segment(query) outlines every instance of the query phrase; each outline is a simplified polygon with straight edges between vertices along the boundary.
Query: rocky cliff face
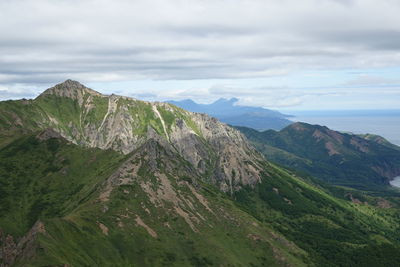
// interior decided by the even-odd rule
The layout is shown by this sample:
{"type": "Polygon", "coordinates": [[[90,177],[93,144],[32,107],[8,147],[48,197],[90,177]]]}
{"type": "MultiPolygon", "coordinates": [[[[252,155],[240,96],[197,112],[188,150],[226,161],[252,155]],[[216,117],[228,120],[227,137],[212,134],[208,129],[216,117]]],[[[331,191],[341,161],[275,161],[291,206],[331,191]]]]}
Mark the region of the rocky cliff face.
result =
{"type": "Polygon", "coordinates": [[[262,157],[250,147],[241,133],[221,122],[204,114],[192,113],[179,108],[171,104],[156,102],[152,103],[115,95],[103,95],[75,81],[69,80],[48,89],[28,105],[35,106],[35,116],[19,118],[24,122],[34,120],[40,128],[52,128],[68,140],[76,144],[104,149],[111,149],[127,154],[132,152],[150,139],[156,139],[158,142],[171,145],[183,158],[193,164],[199,171],[205,179],[219,185],[224,192],[232,192],[238,189],[243,185],[253,185],[259,183],[262,157]]]}

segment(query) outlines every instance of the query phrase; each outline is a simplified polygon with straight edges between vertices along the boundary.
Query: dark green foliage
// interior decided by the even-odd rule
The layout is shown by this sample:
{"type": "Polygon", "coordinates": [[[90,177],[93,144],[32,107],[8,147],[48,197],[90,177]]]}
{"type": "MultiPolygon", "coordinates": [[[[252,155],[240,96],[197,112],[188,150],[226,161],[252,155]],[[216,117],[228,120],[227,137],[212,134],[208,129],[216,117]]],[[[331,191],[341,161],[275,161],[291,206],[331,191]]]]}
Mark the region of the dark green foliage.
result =
{"type": "MultiPolygon", "coordinates": [[[[316,188],[317,184],[311,186],[309,181],[297,177],[271,165],[269,169],[270,177],[264,177],[263,182],[255,188],[250,188],[237,192],[235,196],[238,206],[260,220],[271,224],[287,237],[309,253],[314,262],[320,266],[369,266],[364,264],[369,260],[362,260],[363,256],[376,264],[371,266],[393,266],[384,264],[392,262],[390,258],[393,252],[399,249],[399,233],[397,229],[393,230],[390,225],[381,224],[381,219],[385,211],[376,210],[372,213],[371,207],[366,207],[356,211],[348,201],[330,197],[328,191],[321,190],[316,188]],[[371,239],[371,234],[379,234],[386,240],[391,240],[392,243],[379,244],[376,239],[371,239]],[[373,254],[368,254],[368,251],[375,250],[373,254]],[[388,258],[380,262],[376,259],[383,259],[388,258]],[[384,247],[388,249],[380,249],[384,247]]],[[[392,223],[397,225],[399,221],[399,210],[392,210],[387,214],[393,219],[392,223]]],[[[353,190],[353,197],[362,197],[361,193],[353,190]]]]}
{"type": "MultiPolygon", "coordinates": [[[[140,266],[190,265],[195,266],[215,266],[228,262],[253,266],[272,266],[276,264],[269,244],[258,241],[250,242],[249,236],[256,230],[250,222],[256,220],[261,228],[272,227],[309,254],[292,254],[301,262],[313,263],[319,266],[363,266],[369,262],[377,266],[391,266],[397,259],[393,252],[399,250],[400,234],[398,227],[391,227],[400,224],[400,215],[398,209],[382,210],[368,206],[354,206],[345,195],[351,192],[353,197],[365,201],[372,202],[374,198],[355,190],[347,190],[322,184],[312,178],[303,178],[272,164],[266,164],[261,185],[246,187],[234,194],[234,203],[212,186],[208,185],[189,175],[182,175],[181,181],[201,185],[203,194],[214,208],[221,205],[233,217],[241,218],[241,227],[218,216],[208,213],[201,205],[196,208],[208,222],[199,228],[201,234],[194,233],[180,216],[171,217],[162,209],[158,209],[153,206],[138,184],[120,186],[113,194],[106,213],[96,199],[103,182],[127,158],[114,152],[80,148],[61,139],[38,140],[33,134],[16,140],[0,150],[0,206],[0,229],[17,237],[22,235],[39,219],[44,221],[48,234],[40,237],[41,246],[46,248],[46,253],[38,251],[37,259],[28,266],[59,265],[67,262],[73,266],[104,265],[124,266],[134,263],[140,266]],[[135,211],[159,236],[152,238],[144,228],[138,227],[135,221],[135,214],[123,220],[123,227],[117,227],[115,218],[126,213],[126,209],[135,211]],[[110,229],[107,236],[100,231],[98,222],[105,224],[110,229]],[[150,214],[141,210],[144,204],[150,209],[150,214]],[[248,224],[252,229],[242,228],[248,224]],[[167,222],[173,229],[165,227],[167,222]],[[206,224],[213,224],[209,229],[206,224]],[[333,197],[330,192],[339,197],[333,197]]],[[[163,169],[172,162],[176,170],[191,169],[190,165],[178,156],[172,158],[163,156],[166,150],[158,144],[154,147],[158,152],[156,168],[163,169]]],[[[149,164],[144,164],[138,171],[137,175],[154,184],[158,183],[149,164]]],[[[180,195],[191,193],[180,185],[180,195]]],[[[172,183],[179,174],[169,175],[172,183]]],[[[267,236],[264,231],[259,236],[267,236]]]]}
{"type": "MultiPolygon", "coordinates": [[[[158,144],[154,146],[158,155],[156,165],[146,163],[138,170],[137,179],[152,183],[152,187],[157,188],[159,182],[155,177],[154,168],[165,171],[166,166],[173,166],[173,173],[165,173],[173,186],[180,190],[180,197],[184,196],[196,206],[196,210],[204,219],[195,224],[195,232],[178,213],[173,217],[166,211],[173,206],[165,202],[165,208],[158,208],[153,205],[138,183],[123,185],[114,189],[105,212],[102,203],[98,201],[99,192],[104,189],[104,182],[129,156],[124,156],[115,152],[81,148],[62,139],[37,140],[36,134],[19,138],[0,150],[0,166],[1,200],[0,227],[5,233],[13,235],[16,239],[24,235],[37,220],[44,222],[46,234],[40,235],[38,242],[43,249],[37,251],[34,259],[27,260],[19,259],[16,266],[57,266],[67,263],[73,266],[189,266],[218,266],[222,264],[258,266],[265,263],[269,266],[277,266],[270,244],[265,241],[252,242],[248,235],[268,236],[270,230],[262,225],[257,228],[251,225],[252,217],[236,208],[229,199],[215,188],[189,176],[190,172],[183,175],[176,173],[193,167],[177,155],[173,157],[167,156],[164,148],[158,144]],[[195,182],[196,186],[203,188],[202,192],[216,213],[220,208],[230,217],[224,218],[206,210],[202,204],[194,202],[196,198],[184,184],[178,185],[176,180],[195,182]],[[138,225],[135,220],[139,215],[145,223],[157,233],[157,238],[150,236],[146,229],[138,225]],[[108,235],[103,234],[99,226],[100,222],[108,227],[108,235]],[[117,217],[124,225],[118,227],[117,217]],[[143,204],[148,208],[148,212],[143,210],[143,204]],[[229,218],[236,218],[233,223],[229,218]],[[239,229],[237,223],[243,225],[239,229]]],[[[131,159],[137,165],[145,155],[144,148],[139,148],[142,157],[131,159]]],[[[181,206],[183,211],[189,212],[189,206],[181,206]]]]}
{"type": "Polygon", "coordinates": [[[44,141],[39,141],[35,136],[31,135],[16,140],[0,150],[0,182],[1,186],[0,203],[0,214],[7,214],[7,217],[0,217],[0,227],[18,235],[22,234],[40,218],[49,218],[61,216],[78,205],[80,193],[85,190],[100,177],[108,172],[108,168],[117,162],[122,157],[115,152],[96,150],[83,150],[67,144],[65,140],[52,138],[44,141]],[[97,162],[90,162],[90,158],[96,158],[97,162]],[[104,164],[103,169],[98,169],[99,164],[104,164]]]}

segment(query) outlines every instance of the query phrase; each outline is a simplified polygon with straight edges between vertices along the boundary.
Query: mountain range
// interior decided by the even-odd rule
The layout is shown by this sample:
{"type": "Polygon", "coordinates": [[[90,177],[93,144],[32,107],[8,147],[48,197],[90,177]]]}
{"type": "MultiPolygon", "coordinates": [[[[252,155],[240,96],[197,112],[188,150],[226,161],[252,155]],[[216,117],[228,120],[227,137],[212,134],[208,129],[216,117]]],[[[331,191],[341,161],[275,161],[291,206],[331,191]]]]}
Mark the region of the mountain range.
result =
{"type": "Polygon", "coordinates": [[[283,114],[277,111],[267,109],[260,107],[242,106],[237,104],[239,99],[235,98],[227,99],[221,98],[210,104],[199,104],[190,99],[179,101],[167,101],[184,109],[192,112],[205,113],[220,120],[221,121],[230,125],[248,127],[262,131],[263,130],[272,129],[279,130],[292,123],[293,122],[287,119],[290,115],[283,114]]]}
{"type": "Polygon", "coordinates": [[[207,115],[187,111],[169,103],[147,102],[116,95],[103,95],[75,81],[69,80],[46,90],[34,100],[0,101],[0,266],[395,266],[400,260],[400,229],[399,194],[371,195],[359,190],[325,184],[319,180],[267,161],[247,140],[239,131],[207,115]]]}
{"type": "Polygon", "coordinates": [[[267,158],[282,165],[302,171],[319,178],[325,181],[336,185],[347,186],[366,190],[381,187],[388,186],[390,181],[395,177],[400,175],[400,147],[392,144],[382,137],[370,134],[358,135],[334,131],[324,126],[315,125],[299,122],[297,122],[279,131],[269,130],[262,132],[257,131],[253,129],[242,127],[237,127],[264,155],[267,158]]]}

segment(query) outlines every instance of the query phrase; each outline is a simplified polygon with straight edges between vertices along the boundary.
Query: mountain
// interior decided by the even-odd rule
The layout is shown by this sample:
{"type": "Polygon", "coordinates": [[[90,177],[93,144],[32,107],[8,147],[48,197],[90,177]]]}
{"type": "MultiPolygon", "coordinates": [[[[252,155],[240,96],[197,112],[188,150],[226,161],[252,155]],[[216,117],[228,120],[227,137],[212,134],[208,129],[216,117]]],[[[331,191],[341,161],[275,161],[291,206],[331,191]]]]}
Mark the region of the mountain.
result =
{"type": "Polygon", "coordinates": [[[273,129],[279,130],[292,123],[291,121],[286,118],[291,116],[290,115],[286,115],[276,111],[259,107],[241,106],[235,104],[240,100],[236,98],[226,99],[222,98],[210,104],[199,104],[190,99],[179,101],[167,101],[170,103],[192,112],[204,113],[217,118],[221,121],[230,125],[248,127],[260,130],[273,129]]]}
{"type": "Polygon", "coordinates": [[[106,96],[92,90],[74,81],[69,80],[47,90],[34,100],[10,101],[3,102],[0,108],[3,119],[0,123],[0,131],[3,139],[8,140],[17,134],[40,129],[52,128],[68,141],[80,145],[105,149],[112,149],[127,155],[150,139],[156,139],[161,143],[172,144],[175,150],[207,176],[224,191],[231,191],[242,184],[253,184],[259,180],[259,169],[258,162],[262,158],[244,140],[243,136],[233,129],[204,114],[190,113],[171,104],[158,102],[152,103],[116,95],[106,96]],[[237,172],[236,176],[232,176],[232,168],[237,172]],[[214,170],[212,174],[206,172],[210,169],[214,170]]]}
{"type": "Polygon", "coordinates": [[[400,148],[390,143],[385,139],[379,136],[373,135],[356,135],[347,133],[343,133],[331,130],[327,127],[298,122],[287,127],[278,132],[272,130],[261,132],[252,129],[241,127],[237,127],[267,158],[280,164],[306,172],[325,181],[338,185],[346,186],[363,189],[369,189],[381,186],[388,185],[389,181],[400,174],[400,148]]]}
{"type": "Polygon", "coordinates": [[[310,177],[300,175],[267,161],[251,146],[240,132],[206,115],[188,112],[168,103],[152,103],[115,95],[102,95],[74,81],[68,80],[47,90],[34,100],[2,101],[0,107],[0,266],[358,266],[394,266],[399,262],[400,236],[400,198],[396,191],[383,197],[367,195],[357,190],[328,186],[310,177]]]}

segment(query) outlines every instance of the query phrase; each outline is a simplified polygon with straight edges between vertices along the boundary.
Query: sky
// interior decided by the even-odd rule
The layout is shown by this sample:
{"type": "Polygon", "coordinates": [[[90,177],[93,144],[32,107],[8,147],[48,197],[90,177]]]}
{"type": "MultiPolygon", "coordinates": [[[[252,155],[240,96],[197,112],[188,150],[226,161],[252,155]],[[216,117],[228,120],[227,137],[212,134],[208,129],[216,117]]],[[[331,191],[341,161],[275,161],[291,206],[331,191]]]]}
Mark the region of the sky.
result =
{"type": "Polygon", "coordinates": [[[219,98],[238,97],[240,105],[262,106],[279,110],[338,109],[397,109],[400,105],[400,1],[394,0],[142,0],[0,0],[0,100],[36,97],[43,90],[67,79],[74,79],[104,94],[114,93],[146,100],[177,100],[190,98],[201,103],[209,103],[219,98]]]}

